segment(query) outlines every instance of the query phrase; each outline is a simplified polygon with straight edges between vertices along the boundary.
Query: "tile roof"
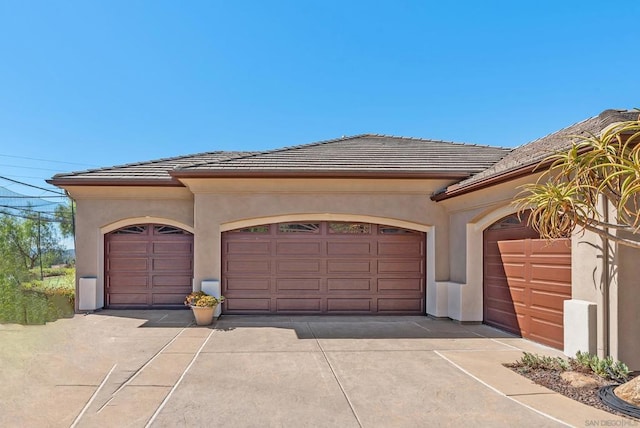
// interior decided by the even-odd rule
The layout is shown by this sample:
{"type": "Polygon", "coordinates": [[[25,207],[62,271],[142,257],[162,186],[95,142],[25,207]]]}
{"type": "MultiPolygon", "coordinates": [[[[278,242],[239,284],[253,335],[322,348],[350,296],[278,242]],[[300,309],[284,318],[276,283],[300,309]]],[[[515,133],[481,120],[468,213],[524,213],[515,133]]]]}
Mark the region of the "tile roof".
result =
{"type": "Polygon", "coordinates": [[[528,167],[533,168],[549,156],[562,150],[566,150],[570,147],[575,136],[582,135],[597,134],[611,124],[638,119],[639,112],[635,110],[611,110],[604,111],[598,115],[569,126],[565,128],[516,148],[492,166],[466,179],[444,189],[443,193],[458,194],[465,188],[473,189],[479,184],[488,180],[505,175],[513,171],[528,167]]]}
{"type": "Polygon", "coordinates": [[[131,182],[142,181],[173,182],[177,184],[174,177],[203,176],[234,176],[282,174],[301,175],[341,175],[360,174],[381,175],[390,174],[422,176],[464,178],[488,168],[508,153],[510,149],[423,139],[366,134],[261,152],[213,152],[118,166],[56,175],[51,181],[55,184],[65,184],[114,181],[131,182]]]}
{"type": "Polygon", "coordinates": [[[510,149],[433,140],[372,134],[359,135],[245,155],[214,162],[205,162],[200,164],[179,168],[176,172],[177,176],[197,172],[217,172],[228,171],[261,173],[262,172],[290,172],[294,173],[317,172],[347,172],[356,173],[360,172],[383,173],[395,172],[423,174],[452,174],[460,176],[466,176],[486,169],[508,153],[510,149]]]}
{"type": "Polygon", "coordinates": [[[161,159],[87,170],[56,174],[50,181],[57,182],[75,180],[95,181],[106,180],[114,180],[169,181],[174,180],[170,175],[171,171],[180,167],[207,162],[211,162],[250,153],[250,152],[216,151],[214,152],[209,152],[161,159]]]}

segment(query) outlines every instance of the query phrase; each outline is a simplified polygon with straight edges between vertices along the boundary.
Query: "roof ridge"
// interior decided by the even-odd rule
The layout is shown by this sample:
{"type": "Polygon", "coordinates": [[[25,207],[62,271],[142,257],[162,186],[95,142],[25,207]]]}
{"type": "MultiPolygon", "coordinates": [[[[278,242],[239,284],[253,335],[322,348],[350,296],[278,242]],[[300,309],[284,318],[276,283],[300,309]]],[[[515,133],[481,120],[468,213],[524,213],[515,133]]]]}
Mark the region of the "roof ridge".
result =
{"type": "Polygon", "coordinates": [[[511,148],[508,147],[496,146],[486,144],[482,144],[463,142],[459,142],[446,140],[415,137],[399,136],[387,134],[361,134],[367,136],[379,137],[400,139],[404,139],[408,140],[429,142],[451,144],[453,145],[480,147],[496,149],[506,149],[510,150],[511,148]]]}
{"type": "MultiPolygon", "coordinates": [[[[579,121],[564,127],[558,130],[549,133],[536,139],[526,142],[518,146],[514,147],[514,151],[519,148],[544,139],[553,135],[562,133],[564,131],[570,128],[595,119],[600,118],[604,119],[612,116],[612,113],[632,113],[637,110],[623,109],[606,109],[598,114],[579,121]]],[[[640,110],[638,113],[640,114],[640,110]]]]}

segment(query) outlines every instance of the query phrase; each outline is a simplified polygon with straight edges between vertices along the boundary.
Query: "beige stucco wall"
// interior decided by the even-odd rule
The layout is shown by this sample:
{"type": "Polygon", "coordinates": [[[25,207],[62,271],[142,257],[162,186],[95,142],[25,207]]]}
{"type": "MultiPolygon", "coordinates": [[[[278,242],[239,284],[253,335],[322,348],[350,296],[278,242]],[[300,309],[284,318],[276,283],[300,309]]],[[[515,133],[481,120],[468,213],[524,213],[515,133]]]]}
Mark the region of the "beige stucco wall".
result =
{"type": "Polygon", "coordinates": [[[193,232],[193,195],[185,188],[152,188],[146,187],[134,188],[112,187],[70,187],[66,189],[76,201],[77,212],[76,219],[76,279],[84,277],[97,277],[98,299],[102,303],[103,293],[104,251],[104,234],[125,226],[138,223],[155,222],[174,225],[193,232]]]}
{"type": "Polygon", "coordinates": [[[128,225],[146,222],[157,222],[181,227],[194,233],[194,284],[197,289],[203,279],[220,279],[221,232],[251,225],[285,221],[330,220],[362,221],[400,226],[427,232],[427,281],[446,280],[449,274],[448,253],[448,233],[449,223],[444,208],[429,199],[433,192],[450,182],[442,180],[397,179],[393,180],[359,179],[184,179],[185,187],[67,187],[68,191],[77,203],[77,261],[77,277],[96,277],[100,304],[102,306],[104,261],[104,234],[128,225]]]}
{"type": "Polygon", "coordinates": [[[430,254],[433,266],[428,266],[428,274],[437,279],[447,279],[449,270],[448,261],[448,220],[444,209],[430,200],[431,193],[448,182],[440,180],[425,180],[325,179],[277,179],[263,180],[241,179],[187,179],[183,181],[195,195],[195,221],[196,239],[195,278],[196,284],[205,279],[220,279],[221,232],[250,225],[289,221],[318,220],[349,220],[398,225],[428,232],[432,237],[436,254],[430,254]]]}
{"type": "Polygon", "coordinates": [[[617,338],[616,345],[619,360],[624,362],[633,370],[640,370],[640,254],[640,250],[620,245],[617,250],[617,268],[618,272],[617,291],[617,338]]]}

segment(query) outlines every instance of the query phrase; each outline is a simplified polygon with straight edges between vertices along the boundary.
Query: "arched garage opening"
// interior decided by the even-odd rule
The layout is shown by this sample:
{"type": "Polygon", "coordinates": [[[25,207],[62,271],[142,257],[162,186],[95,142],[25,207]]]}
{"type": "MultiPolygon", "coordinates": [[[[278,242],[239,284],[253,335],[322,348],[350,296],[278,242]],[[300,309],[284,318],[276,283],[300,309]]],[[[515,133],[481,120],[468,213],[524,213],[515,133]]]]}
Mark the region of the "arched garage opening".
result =
{"type": "Polygon", "coordinates": [[[571,298],[571,246],[570,239],[559,239],[552,241],[541,239],[538,233],[527,225],[527,214],[520,217],[515,213],[497,221],[485,230],[483,236],[483,318],[485,323],[543,344],[562,349],[564,345],[563,320],[563,301],[571,298]]]}
{"type": "Polygon", "coordinates": [[[361,222],[329,221],[296,221],[245,227],[222,233],[222,291],[227,299],[222,312],[229,314],[425,314],[425,233],[405,228],[361,222]]]}
{"type": "Polygon", "coordinates": [[[193,265],[193,234],[178,227],[160,224],[137,224],[120,228],[104,235],[105,274],[105,306],[109,308],[164,308],[181,307],[185,296],[192,291],[193,265]]]}

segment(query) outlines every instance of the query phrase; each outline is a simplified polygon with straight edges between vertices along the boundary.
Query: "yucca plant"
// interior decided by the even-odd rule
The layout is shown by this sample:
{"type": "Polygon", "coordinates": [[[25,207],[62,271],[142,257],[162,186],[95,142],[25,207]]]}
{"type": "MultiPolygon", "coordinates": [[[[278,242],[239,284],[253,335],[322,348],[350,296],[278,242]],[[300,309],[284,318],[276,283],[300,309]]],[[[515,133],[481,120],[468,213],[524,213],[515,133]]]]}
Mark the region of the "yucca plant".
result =
{"type": "Polygon", "coordinates": [[[550,165],[535,184],[524,185],[514,202],[521,213],[530,208],[529,224],[544,238],[552,239],[570,236],[574,231],[588,230],[615,242],[640,249],[640,241],[629,236],[640,232],[640,117],[639,120],[623,122],[610,126],[598,135],[576,135],[569,150],[551,155],[539,165],[550,165]],[[613,221],[603,218],[600,204],[603,197],[614,206],[615,217],[613,221]]]}

